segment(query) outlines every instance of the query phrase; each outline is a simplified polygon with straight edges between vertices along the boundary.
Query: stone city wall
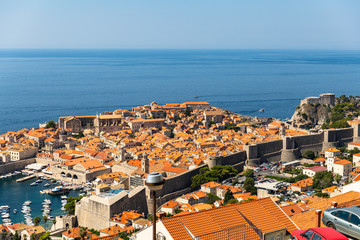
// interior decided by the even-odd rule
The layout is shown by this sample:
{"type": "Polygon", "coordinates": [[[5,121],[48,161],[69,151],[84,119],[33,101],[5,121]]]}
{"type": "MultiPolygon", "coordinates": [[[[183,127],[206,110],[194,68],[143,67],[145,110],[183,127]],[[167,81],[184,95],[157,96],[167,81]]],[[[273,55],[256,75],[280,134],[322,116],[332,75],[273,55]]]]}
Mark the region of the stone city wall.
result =
{"type": "Polygon", "coordinates": [[[3,164],[0,165],[0,175],[7,174],[5,173],[15,172],[13,171],[24,169],[25,166],[36,162],[36,159],[34,158],[28,158],[30,159],[26,159],[12,162],[3,164]]]}

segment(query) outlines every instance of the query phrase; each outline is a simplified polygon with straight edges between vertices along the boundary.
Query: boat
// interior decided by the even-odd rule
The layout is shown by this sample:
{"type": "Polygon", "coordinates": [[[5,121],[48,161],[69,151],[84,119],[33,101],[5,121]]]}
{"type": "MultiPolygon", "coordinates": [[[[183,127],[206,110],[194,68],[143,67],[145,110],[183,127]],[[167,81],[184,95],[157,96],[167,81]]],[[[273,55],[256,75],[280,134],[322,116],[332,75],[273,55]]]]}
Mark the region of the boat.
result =
{"type": "Polygon", "coordinates": [[[194,98],[198,98],[198,96],[194,96],[194,98]]]}
{"type": "Polygon", "coordinates": [[[65,207],[62,207],[61,209],[62,211],[66,211],[65,207]]]}
{"type": "Polygon", "coordinates": [[[50,184],[49,183],[45,183],[44,186],[45,187],[50,186],[50,184]]]}
{"type": "Polygon", "coordinates": [[[25,201],[23,205],[27,206],[31,204],[32,202],[30,200],[26,200],[28,201],[25,201]]]}
{"type": "Polygon", "coordinates": [[[31,186],[35,186],[39,184],[36,182],[34,182],[29,185],[31,186]]]}
{"type": "Polygon", "coordinates": [[[62,194],[69,192],[70,190],[66,188],[60,187],[62,186],[58,186],[54,188],[49,191],[49,194],[53,195],[62,194]]]}
{"type": "Polygon", "coordinates": [[[39,183],[40,183],[44,180],[41,179],[39,179],[34,182],[39,183]]]}
{"type": "Polygon", "coordinates": [[[266,109],[262,108],[258,111],[260,112],[264,112],[265,110],[266,109]]]}
{"type": "Polygon", "coordinates": [[[79,185],[77,186],[76,186],[72,189],[76,191],[84,189],[83,188],[83,186],[79,185]]]}
{"type": "Polygon", "coordinates": [[[45,199],[43,202],[43,204],[51,204],[51,200],[49,199],[45,199]]]}
{"type": "Polygon", "coordinates": [[[13,212],[15,215],[17,213],[17,209],[14,209],[13,212]]]}
{"type": "Polygon", "coordinates": [[[61,196],[61,199],[67,199],[67,197],[68,196],[65,195],[61,196]]]}

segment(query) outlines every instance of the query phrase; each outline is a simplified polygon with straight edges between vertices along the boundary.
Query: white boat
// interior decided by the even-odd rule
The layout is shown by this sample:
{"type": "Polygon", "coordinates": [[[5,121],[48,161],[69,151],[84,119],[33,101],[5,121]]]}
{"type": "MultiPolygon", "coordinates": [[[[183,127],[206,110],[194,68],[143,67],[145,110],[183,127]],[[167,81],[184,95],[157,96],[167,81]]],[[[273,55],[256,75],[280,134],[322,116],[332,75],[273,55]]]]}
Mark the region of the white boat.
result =
{"type": "Polygon", "coordinates": [[[25,201],[23,205],[30,205],[32,203],[29,199],[28,201],[25,201]]]}
{"type": "Polygon", "coordinates": [[[31,186],[35,186],[39,184],[36,182],[34,182],[29,185],[31,186]]]}
{"type": "Polygon", "coordinates": [[[13,212],[15,215],[17,213],[17,209],[14,209],[13,212]]]}
{"type": "Polygon", "coordinates": [[[7,205],[2,205],[1,207],[0,205],[0,209],[7,209],[11,208],[7,205]]]}
{"type": "Polygon", "coordinates": [[[49,185],[51,184],[48,183],[44,184],[44,187],[51,186],[49,185]]]}
{"type": "Polygon", "coordinates": [[[67,197],[68,196],[65,195],[61,196],[61,199],[67,199],[67,197]]]}
{"type": "Polygon", "coordinates": [[[51,200],[50,199],[46,199],[42,202],[45,204],[51,204],[51,200]]]}
{"type": "Polygon", "coordinates": [[[60,209],[63,211],[66,211],[65,207],[64,206],[60,209]]]}

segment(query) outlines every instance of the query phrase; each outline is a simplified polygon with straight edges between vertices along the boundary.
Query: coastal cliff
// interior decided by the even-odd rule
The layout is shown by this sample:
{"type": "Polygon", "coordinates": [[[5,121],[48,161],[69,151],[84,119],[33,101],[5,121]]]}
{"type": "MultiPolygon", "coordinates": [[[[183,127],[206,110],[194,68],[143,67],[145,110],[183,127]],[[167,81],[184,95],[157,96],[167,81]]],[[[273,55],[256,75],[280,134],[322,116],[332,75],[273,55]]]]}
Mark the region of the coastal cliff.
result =
{"type": "Polygon", "coordinates": [[[334,98],[334,101],[330,103],[322,103],[319,101],[314,101],[317,99],[314,97],[310,97],[302,100],[300,105],[296,109],[291,119],[295,125],[301,128],[305,128],[310,129],[312,128],[317,130],[321,129],[336,128],[343,128],[349,126],[347,121],[359,116],[360,114],[360,97],[356,96],[348,96],[342,95],[342,96],[334,98]]]}

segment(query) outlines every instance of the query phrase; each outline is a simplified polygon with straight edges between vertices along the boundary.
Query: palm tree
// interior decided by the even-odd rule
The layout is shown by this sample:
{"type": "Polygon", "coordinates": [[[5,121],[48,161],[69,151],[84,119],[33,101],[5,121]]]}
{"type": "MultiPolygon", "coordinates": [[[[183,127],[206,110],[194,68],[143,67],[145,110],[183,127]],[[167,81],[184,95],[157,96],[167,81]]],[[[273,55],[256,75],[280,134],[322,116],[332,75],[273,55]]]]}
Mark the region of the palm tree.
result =
{"type": "Polygon", "coordinates": [[[45,229],[46,231],[46,227],[47,219],[48,221],[47,215],[43,215],[43,220],[45,224],[45,229]]]}
{"type": "Polygon", "coordinates": [[[36,216],[33,221],[34,221],[35,226],[38,226],[41,221],[41,218],[37,216],[36,216]]]}

